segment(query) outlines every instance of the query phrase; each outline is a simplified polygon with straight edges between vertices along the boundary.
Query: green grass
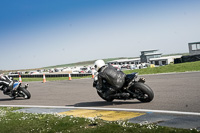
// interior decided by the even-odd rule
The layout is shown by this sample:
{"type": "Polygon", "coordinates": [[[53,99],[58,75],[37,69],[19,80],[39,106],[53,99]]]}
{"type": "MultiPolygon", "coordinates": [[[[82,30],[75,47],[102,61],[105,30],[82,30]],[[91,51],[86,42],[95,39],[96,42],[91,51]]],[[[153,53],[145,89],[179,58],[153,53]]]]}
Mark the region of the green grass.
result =
{"type": "Polygon", "coordinates": [[[177,72],[181,72],[196,71],[200,71],[200,61],[195,61],[197,62],[191,62],[176,64],[172,64],[164,66],[157,67],[151,68],[149,68],[151,67],[142,69],[128,70],[124,71],[124,73],[128,74],[133,72],[137,72],[141,75],[142,74],[151,74],[164,73],[177,72]]]}
{"type": "Polygon", "coordinates": [[[14,110],[19,108],[7,107],[1,107],[0,110],[0,132],[3,133],[70,133],[124,133],[155,133],[159,132],[160,133],[178,132],[179,133],[196,133],[199,131],[192,129],[188,130],[184,129],[178,129],[158,126],[153,124],[136,124],[130,123],[126,121],[118,121],[112,122],[104,121],[100,119],[96,118],[92,118],[88,119],[69,116],[53,114],[34,114],[18,112],[11,112],[14,110]]]}
{"type": "MultiPolygon", "coordinates": [[[[67,77],[46,77],[46,81],[51,81],[64,80],[69,80],[69,78],[67,77]]],[[[39,81],[43,82],[43,78],[22,78],[22,82],[28,82],[35,81],[39,81]]],[[[91,76],[76,77],[72,77],[72,81],[74,79],[89,78],[92,78],[92,74],[91,76]]],[[[20,80],[18,78],[14,78],[16,80],[20,80]]]]}

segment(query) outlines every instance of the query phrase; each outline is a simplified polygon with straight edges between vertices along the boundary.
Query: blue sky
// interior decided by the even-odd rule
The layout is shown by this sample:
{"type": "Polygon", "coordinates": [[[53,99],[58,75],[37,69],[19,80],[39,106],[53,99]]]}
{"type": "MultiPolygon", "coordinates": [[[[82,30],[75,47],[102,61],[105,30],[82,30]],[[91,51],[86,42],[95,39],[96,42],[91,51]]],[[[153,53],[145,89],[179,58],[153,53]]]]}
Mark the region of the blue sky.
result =
{"type": "Polygon", "coordinates": [[[188,52],[188,43],[200,41],[200,0],[113,0],[16,0],[0,0],[0,45],[1,57],[0,70],[11,70],[43,67],[98,59],[118,57],[138,57],[142,50],[158,49],[161,53],[166,54],[179,53],[188,52]]]}

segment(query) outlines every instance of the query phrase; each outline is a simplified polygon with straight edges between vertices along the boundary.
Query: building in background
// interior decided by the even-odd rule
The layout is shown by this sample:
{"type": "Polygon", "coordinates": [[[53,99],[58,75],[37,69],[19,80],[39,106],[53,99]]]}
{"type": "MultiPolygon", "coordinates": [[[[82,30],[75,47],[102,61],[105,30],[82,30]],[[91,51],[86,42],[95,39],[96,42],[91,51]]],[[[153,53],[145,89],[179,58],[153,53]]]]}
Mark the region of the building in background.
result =
{"type": "Polygon", "coordinates": [[[200,42],[195,42],[191,43],[188,43],[189,51],[190,56],[191,55],[195,55],[200,54],[200,42]]]}
{"type": "Polygon", "coordinates": [[[133,59],[125,59],[115,60],[107,62],[107,64],[112,65],[120,65],[125,66],[130,64],[134,64],[135,65],[140,64],[140,58],[135,58],[133,59]]]}
{"type": "Polygon", "coordinates": [[[150,60],[150,64],[155,64],[153,65],[157,66],[170,65],[168,64],[173,63],[174,63],[174,59],[180,58],[183,56],[181,55],[177,55],[175,56],[169,56],[157,58],[152,58],[148,60],[150,60]]]}
{"type": "Polygon", "coordinates": [[[125,59],[115,60],[107,62],[107,64],[113,65],[113,66],[117,67],[121,66],[122,67],[127,67],[133,65],[139,66],[140,65],[144,65],[148,64],[147,66],[151,64],[153,64],[155,66],[160,66],[167,65],[171,63],[174,63],[174,59],[179,58],[181,58],[182,55],[171,56],[161,57],[162,53],[159,53],[158,50],[148,50],[146,51],[141,51],[141,53],[140,58],[130,59],[125,59]]]}
{"type": "Polygon", "coordinates": [[[141,58],[141,63],[150,63],[150,59],[153,58],[160,58],[162,54],[163,53],[159,53],[158,50],[148,50],[146,51],[141,51],[140,60],[141,58]]]}

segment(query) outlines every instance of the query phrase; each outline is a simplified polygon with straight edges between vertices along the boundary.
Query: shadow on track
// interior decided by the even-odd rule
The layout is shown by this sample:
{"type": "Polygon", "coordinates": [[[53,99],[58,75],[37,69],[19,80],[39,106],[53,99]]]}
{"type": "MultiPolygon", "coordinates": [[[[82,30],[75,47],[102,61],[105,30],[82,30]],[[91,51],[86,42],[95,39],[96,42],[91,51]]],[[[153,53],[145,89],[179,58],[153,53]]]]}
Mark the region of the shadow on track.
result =
{"type": "Polygon", "coordinates": [[[0,101],[9,101],[14,100],[10,98],[6,98],[4,99],[0,99],[0,101]]]}
{"type": "Polygon", "coordinates": [[[106,106],[115,105],[130,104],[139,104],[143,103],[138,101],[134,102],[129,102],[125,101],[127,102],[121,101],[115,101],[111,102],[101,101],[95,101],[93,102],[85,102],[77,103],[73,105],[65,105],[67,106],[82,107],[92,107],[97,106],[95,107],[102,106],[106,106]]]}
{"type": "Polygon", "coordinates": [[[0,101],[6,101],[19,100],[27,100],[22,98],[17,97],[17,98],[14,99],[10,98],[0,99],[0,101]]]}

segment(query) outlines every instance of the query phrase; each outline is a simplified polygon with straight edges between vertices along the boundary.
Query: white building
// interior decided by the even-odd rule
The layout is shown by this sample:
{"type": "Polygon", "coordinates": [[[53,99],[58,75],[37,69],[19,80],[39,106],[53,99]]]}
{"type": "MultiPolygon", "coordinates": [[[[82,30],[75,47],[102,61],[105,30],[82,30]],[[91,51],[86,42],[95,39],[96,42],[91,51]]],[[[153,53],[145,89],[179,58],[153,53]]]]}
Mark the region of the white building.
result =
{"type": "Polygon", "coordinates": [[[194,42],[192,43],[188,43],[189,51],[190,55],[195,55],[200,54],[200,42],[194,42]]]}
{"type": "Polygon", "coordinates": [[[151,58],[149,59],[151,64],[154,64],[156,66],[168,65],[169,64],[172,62],[174,62],[174,59],[179,58],[181,58],[182,55],[179,55],[175,56],[171,56],[156,58],[151,58]]]}
{"type": "Polygon", "coordinates": [[[140,58],[136,58],[134,59],[124,59],[109,61],[108,64],[113,65],[117,65],[126,66],[132,64],[136,64],[134,65],[140,64],[140,58]]]}

